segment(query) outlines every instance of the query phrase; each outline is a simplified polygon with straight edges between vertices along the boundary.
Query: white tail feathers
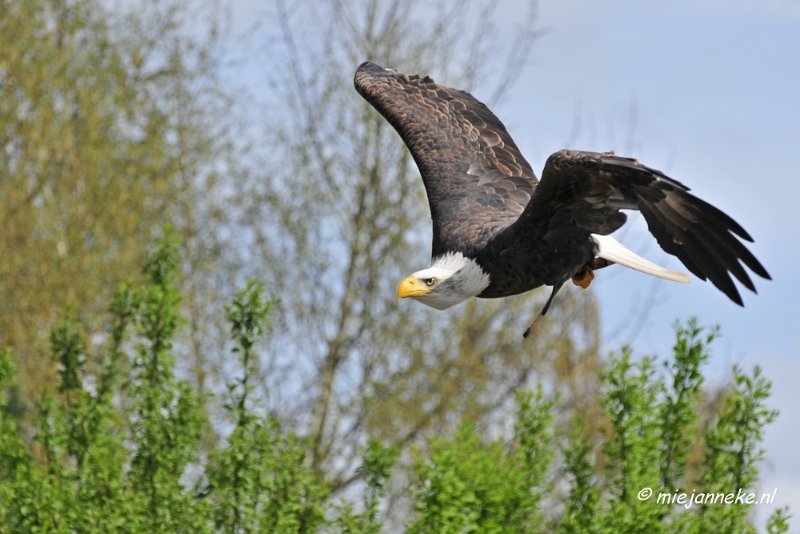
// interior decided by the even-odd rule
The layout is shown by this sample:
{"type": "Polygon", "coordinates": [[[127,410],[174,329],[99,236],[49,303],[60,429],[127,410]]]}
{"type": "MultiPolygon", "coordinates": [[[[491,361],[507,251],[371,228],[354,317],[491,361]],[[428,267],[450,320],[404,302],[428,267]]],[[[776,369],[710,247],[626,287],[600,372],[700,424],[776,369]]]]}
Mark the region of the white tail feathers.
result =
{"type": "Polygon", "coordinates": [[[631,251],[613,237],[592,234],[592,238],[597,245],[597,256],[649,275],[669,280],[684,283],[690,283],[690,278],[684,273],[668,270],[653,263],[631,251]]]}

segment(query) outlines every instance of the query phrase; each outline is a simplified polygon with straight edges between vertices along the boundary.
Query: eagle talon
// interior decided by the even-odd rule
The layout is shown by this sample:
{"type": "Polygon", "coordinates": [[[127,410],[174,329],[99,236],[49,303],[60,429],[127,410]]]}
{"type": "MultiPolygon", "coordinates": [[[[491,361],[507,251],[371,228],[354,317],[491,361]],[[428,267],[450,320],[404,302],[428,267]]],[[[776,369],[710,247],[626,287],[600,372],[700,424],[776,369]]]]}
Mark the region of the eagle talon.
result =
{"type": "Polygon", "coordinates": [[[585,266],[584,268],[573,276],[572,279],[573,284],[580,287],[584,289],[588,288],[595,276],[594,276],[593,271],[589,266],[585,266]]]}

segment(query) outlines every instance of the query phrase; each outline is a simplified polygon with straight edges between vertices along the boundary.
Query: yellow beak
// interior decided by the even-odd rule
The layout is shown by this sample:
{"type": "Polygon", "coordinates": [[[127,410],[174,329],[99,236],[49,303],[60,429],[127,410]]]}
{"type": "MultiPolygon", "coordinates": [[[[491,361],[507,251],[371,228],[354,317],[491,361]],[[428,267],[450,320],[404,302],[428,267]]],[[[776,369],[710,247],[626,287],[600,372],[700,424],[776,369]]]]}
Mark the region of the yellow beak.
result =
{"type": "Polygon", "coordinates": [[[398,299],[409,297],[421,296],[432,292],[432,290],[421,283],[412,276],[405,279],[399,284],[397,293],[398,299]]]}

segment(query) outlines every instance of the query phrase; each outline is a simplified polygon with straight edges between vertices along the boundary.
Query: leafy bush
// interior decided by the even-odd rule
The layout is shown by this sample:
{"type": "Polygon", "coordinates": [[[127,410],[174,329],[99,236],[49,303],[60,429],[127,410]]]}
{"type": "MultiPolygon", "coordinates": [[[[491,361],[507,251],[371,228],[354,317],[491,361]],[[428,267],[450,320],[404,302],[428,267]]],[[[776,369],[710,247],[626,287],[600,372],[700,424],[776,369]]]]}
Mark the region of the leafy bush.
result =
{"type": "MultiPolygon", "coordinates": [[[[0,357],[0,464],[0,532],[328,532],[375,533],[384,528],[382,497],[400,452],[373,439],[365,446],[360,474],[365,486],[362,503],[336,502],[308,462],[310,443],[282,429],[280,421],[260,415],[251,387],[256,343],[266,330],[272,302],[264,301],[262,284],[250,281],[227,310],[242,376],[228,385],[227,417],[233,429],[223,444],[214,444],[205,408],[207,399],[176,375],[171,342],[182,321],[178,313],[181,298],[175,279],[179,261],[174,240],[168,236],[159,241],[145,265],[146,284],[122,286],[111,304],[108,341],[102,352],[90,353],[78,333],[79,321],[68,311],[50,334],[51,354],[59,369],[56,388],[42,392],[31,433],[19,425],[8,405],[15,374],[14,355],[7,349],[0,357]]],[[[704,494],[752,493],[757,484],[763,429],[778,413],[765,407],[770,385],[757,368],[750,374],[734,367],[734,379],[722,402],[707,417],[701,409],[704,397],[702,368],[717,330],[706,332],[693,320],[678,328],[673,354],[660,373],[653,358],[634,359],[628,347],[611,356],[603,376],[603,437],[594,438],[583,431],[583,422],[575,418],[566,432],[554,423],[557,401],[542,390],[518,394],[518,415],[512,439],[484,440],[468,420],[452,437],[436,437],[414,451],[408,489],[413,508],[405,523],[408,532],[754,532],[749,516],[755,502],[713,503],[704,494]]],[[[768,519],[768,532],[788,531],[788,510],[780,509],[768,519]]]]}

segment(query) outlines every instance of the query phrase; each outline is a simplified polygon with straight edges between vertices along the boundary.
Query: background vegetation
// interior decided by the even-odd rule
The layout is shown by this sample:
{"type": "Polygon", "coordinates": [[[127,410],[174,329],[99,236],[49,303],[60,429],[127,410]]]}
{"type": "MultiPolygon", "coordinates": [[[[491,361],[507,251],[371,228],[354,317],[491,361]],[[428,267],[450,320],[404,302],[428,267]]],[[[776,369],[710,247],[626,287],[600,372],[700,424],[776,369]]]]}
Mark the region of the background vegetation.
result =
{"type": "MultiPolygon", "coordinates": [[[[332,479],[317,474],[312,462],[315,444],[284,429],[279,420],[263,415],[252,388],[254,348],[267,327],[274,301],[264,301],[262,284],[250,281],[226,310],[238,361],[236,379],[227,385],[224,422],[232,428],[227,439],[209,448],[203,441],[210,423],[201,410],[206,398],[176,375],[172,344],[178,327],[181,296],[175,280],[179,259],[173,239],[162,238],[144,266],[145,281],[138,286],[124,285],[115,296],[109,310],[108,344],[89,354],[79,335],[80,327],[71,315],[64,316],[50,332],[51,357],[59,366],[55,388],[45,388],[35,409],[36,423],[29,438],[21,432],[11,415],[4,411],[0,420],[0,515],[3,532],[379,532],[385,523],[381,503],[400,450],[373,438],[361,450],[362,503],[333,498],[332,479]]],[[[473,421],[464,417],[451,437],[434,437],[411,452],[412,473],[405,488],[412,506],[404,521],[407,532],[745,532],[755,530],[747,519],[753,503],[709,504],[704,502],[690,506],[656,501],[655,494],[755,491],[764,426],[778,414],[766,407],[770,384],[756,367],[750,375],[734,367],[734,382],[713,416],[705,421],[697,411],[702,402],[703,366],[716,331],[704,333],[694,320],[676,328],[675,350],[660,373],[650,357],[634,361],[628,348],[611,357],[600,381],[603,430],[598,438],[587,434],[585,420],[576,414],[565,432],[554,424],[557,400],[541,389],[518,393],[514,429],[509,438],[482,439],[473,421]],[[645,487],[655,490],[650,500],[639,497],[645,487]]],[[[0,359],[0,388],[7,391],[15,377],[14,355],[7,349],[0,359]]],[[[768,520],[768,532],[787,532],[787,510],[779,509],[768,520]]]]}
{"type": "MultiPolygon", "coordinates": [[[[408,529],[412,531],[607,530],[729,525],[731,532],[749,528],[748,506],[666,509],[634,499],[639,484],[665,488],[755,488],[762,427],[775,415],[765,407],[768,382],[737,370],[729,390],[703,392],[701,371],[707,341],[694,323],[680,329],[671,374],[657,373],[651,360],[632,359],[628,351],[601,365],[596,304],[590,291],[565,292],[534,339],[521,345],[519,336],[542,301],[538,293],[496,302],[471,302],[452,315],[396,306],[395,281],[428,261],[427,206],[416,168],[394,132],[352,89],[354,67],[366,58],[420,72],[440,71],[450,85],[483,90],[495,104],[512,86],[536,38],[534,2],[521,32],[495,37],[492,2],[431,6],[408,2],[271,3],[266,22],[249,37],[264,60],[272,100],[258,103],[240,89],[220,6],[167,0],[114,4],[92,0],[0,0],[0,339],[3,406],[0,442],[0,531],[368,531],[408,529]],[[263,339],[268,311],[276,327],[263,339]],[[225,318],[219,303],[234,300],[225,318]]],[[[780,532],[784,516],[775,515],[771,524],[780,532]]]]}

